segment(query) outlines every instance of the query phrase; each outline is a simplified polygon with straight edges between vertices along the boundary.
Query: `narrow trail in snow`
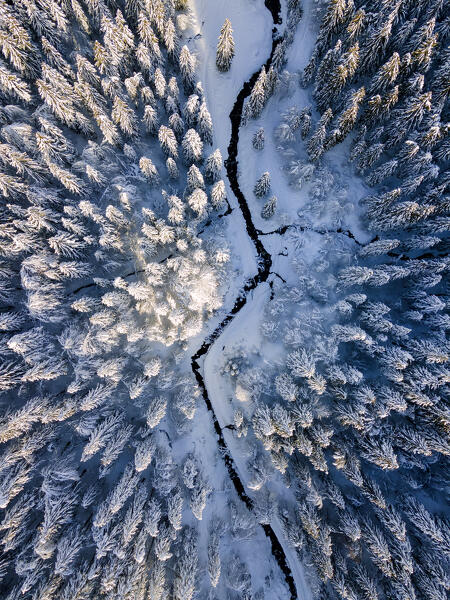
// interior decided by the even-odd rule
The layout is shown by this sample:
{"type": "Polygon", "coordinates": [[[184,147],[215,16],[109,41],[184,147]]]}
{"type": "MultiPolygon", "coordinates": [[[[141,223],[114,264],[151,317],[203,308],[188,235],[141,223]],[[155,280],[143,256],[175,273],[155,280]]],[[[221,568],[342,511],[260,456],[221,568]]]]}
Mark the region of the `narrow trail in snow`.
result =
{"type": "MultiPolygon", "coordinates": [[[[250,511],[255,506],[247,493],[238,473],[209,396],[201,370],[199,359],[207,354],[209,349],[227,326],[247,302],[248,293],[261,283],[266,281],[271,274],[272,258],[258,237],[258,232],[252,220],[251,213],[246,200],[239,186],[238,177],[238,153],[239,131],[245,98],[249,96],[259,74],[259,68],[244,85],[238,95],[230,115],[232,128],[230,142],[228,148],[228,156],[225,165],[231,188],[237,199],[245,221],[247,233],[254,243],[258,258],[259,265],[257,274],[246,282],[231,311],[218,326],[208,337],[191,359],[192,369],[208,409],[212,413],[214,428],[218,437],[218,444],[230,477],[237,493],[250,511]]],[[[270,540],[272,553],[285,577],[291,596],[291,600],[297,600],[298,596],[293,576],[287,561],[286,555],[280,542],[270,524],[260,524],[266,535],[270,540]]],[[[281,9],[280,0],[265,0],[265,5],[271,13],[274,24],[281,24],[281,9]]],[[[274,27],[273,32],[272,52],[264,65],[267,71],[270,66],[274,52],[280,40],[275,38],[276,31],[274,27]]]]}

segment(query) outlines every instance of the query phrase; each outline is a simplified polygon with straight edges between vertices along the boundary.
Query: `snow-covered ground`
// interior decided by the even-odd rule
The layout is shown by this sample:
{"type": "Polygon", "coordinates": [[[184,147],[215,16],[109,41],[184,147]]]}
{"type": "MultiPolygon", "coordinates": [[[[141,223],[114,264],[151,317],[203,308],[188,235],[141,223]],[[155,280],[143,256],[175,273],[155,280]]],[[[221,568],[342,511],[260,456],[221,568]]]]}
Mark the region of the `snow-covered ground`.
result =
{"type": "MultiPolygon", "coordinates": [[[[293,106],[300,110],[308,106],[314,106],[310,88],[305,89],[300,86],[296,75],[301,73],[308,62],[314,48],[318,27],[312,15],[313,0],[306,0],[303,4],[303,16],[299,23],[293,43],[288,49],[286,69],[294,77],[289,94],[277,94],[270,98],[259,119],[250,121],[240,132],[238,153],[241,173],[240,185],[250,207],[253,221],[258,229],[265,232],[273,231],[283,225],[293,223],[308,203],[310,184],[305,184],[300,191],[290,186],[286,175],[282,170],[287,161],[277,149],[277,142],[274,137],[274,130],[280,123],[282,114],[293,106]],[[271,194],[278,197],[278,207],[276,213],[269,221],[261,218],[261,212],[265,199],[256,198],[253,192],[254,185],[261,174],[266,171],[270,172],[271,182],[271,194]],[[263,126],[265,133],[265,148],[261,151],[255,151],[252,145],[253,134],[263,126]]],[[[358,239],[365,241],[369,238],[361,226],[357,204],[360,198],[368,194],[368,189],[359,177],[354,177],[350,168],[343,157],[349,155],[341,147],[350,143],[347,141],[338,147],[328,152],[326,160],[328,166],[337,172],[347,174],[348,200],[353,209],[345,215],[343,227],[350,229],[358,239]]],[[[279,236],[262,239],[273,257],[285,247],[283,241],[279,236]]],[[[313,226],[320,228],[330,226],[330,218],[326,215],[312,219],[313,226]]]]}
{"type": "MultiPolygon", "coordinates": [[[[196,49],[199,62],[199,77],[203,84],[215,126],[215,144],[226,158],[231,131],[229,115],[242,85],[269,58],[272,42],[272,19],[262,0],[246,4],[239,0],[221,1],[212,3],[207,0],[194,0],[192,7],[189,46],[196,49]],[[233,27],[236,53],[230,72],[223,74],[218,72],[215,66],[215,58],[217,38],[225,18],[230,18],[233,27]],[[243,53],[246,57],[245,61],[238,59],[243,53]]],[[[222,429],[233,421],[232,391],[227,380],[219,373],[224,361],[223,356],[227,347],[243,346],[250,355],[262,347],[259,330],[262,315],[270,294],[269,284],[262,284],[249,294],[246,305],[231,322],[211,347],[203,362],[204,381],[217,418],[222,429]]],[[[259,215],[261,209],[252,193],[252,182],[265,170],[271,170],[274,192],[287,200],[282,204],[284,213],[293,195],[281,170],[281,164],[271,133],[279,118],[279,99],[270,102],[260,121],[251,123],[240,131],[239,154],[239,171],[241,188],[251,207],[254,222],[259,229],[268,231],[286,222],[287,217],[268,224],[259,215]],[[262,153],[256,153],[251,146],[251,139],[256,128],[262,125],[267,129],[266,148],[262,153]]],[[[238,289],[248,277],[255,274],[256,267],[254,247],[246,232],[245,224],[226,177],[228,196],[233,212],[227,217],[228,237],[234,251],[234,262],[239,268],[230,287],[225,306],[230,308],[234,290],[238,289]]],[[[307,583],[304,570],[296,552],[285,540],[278,521],[275,517],[270,524],[282,546],[292,573],[299,598],[310,599],[312,595],[307,583]]],[[[311,24],[307,11],[300,25],[299,43],[291,49],[290,67],[294,70],[303,68],[309,57],[314,41],[311,24]]],[[[242,449],[230,432],[224,428],[224,435],[240,477],[245,486],[248,478],[242,449]]],[[[282,253],[285,241],[279,236],[264,236],[262,240],[272,255],[274,272],[284,271],[282,253]]],[[[289,107],[294,99],[300,105],[308,103],[304,90],[298,89],[295,98],[286,99],[289,107]]],[[[289,222],[293,221],[302,202],[302,197],[295,199],[296,205],[291,205],[289,222]]]]}
{"type": "Polygon", "coordinates": [[[243,84],[268,58],[272,45],[272,30],[273,24],[270,13],[265,7],[263,0],[244,2],[240,0],[192,0],[192,16],[193,44],[196,49],[199,63],[197,71],[199,79],[203,82],[215,128],[216,142],[224,152],[228,146],[231,128],[228,115],[243,84]],[[221,28],[226,18],[231,21],[235,46],[235,57],[228,72],[220,73],[216,67],[216,45],[221,28]]]}
{"type": "MultiPolygon", "coordinates": [[[[222,428],[233,422],[233,405],[231,401],[232,392],[228,380],[220,374],[220,369],[224,363],[223,354],[228,348],[237,346],[247,349],[249,357],[260,348],[262,341],[258,333],[259,329],[259,321],[270,292],[268,284],[261,284],[251,294],[246,305],[233,320],[210,349],[204,361],[204,375],[205,383],[217,417],[222,428]]],[[[307,583],[303,567],[299,561],[296,552],[284,538],[279,522],[275,517],[270,523],[285,552],[289,566],[293,576],[299,599],[310,600],[312,595],[307,583]]],[[[230,450],[241,479],[245,485],[249,478],[246,468],[246,457],[242,455],[241,446],[230,431],[223,429],[227,445],[230,450]]],[[[246,491],[251,495],[251,491],[247,487],[246,491]]]]}
{"type": "MultiPolygon", "coordinates": [[[[272,30],[273,24],[270,13],[265,7],[263,0],[244,2],[240,0],[193,0],[190,4],[190,26],[185,32],[188,48],[196,53],[198,61],[197,75],[203,86],[214,125],[214,147],[218,147],[225,160],[231,133],[231,123],[229,117],[237,96],[244,83],[268,58],[272,45],[272,30]],[[221,28],[226,18],[231,21],[235,46],[235,56],[229,73],[220,73],[216,67],[216,47],[221,28]]],[[[238,260],[237,265],[242,271],[240,284],[256,272],[255,252],[252,244],[245,231],[245,225],[236,200],[230,188],[224,169],[223,176],[227,187],[228,199],[234,210],[227,218],[228,238],[234,250],[234,255],[238,260]]]]}

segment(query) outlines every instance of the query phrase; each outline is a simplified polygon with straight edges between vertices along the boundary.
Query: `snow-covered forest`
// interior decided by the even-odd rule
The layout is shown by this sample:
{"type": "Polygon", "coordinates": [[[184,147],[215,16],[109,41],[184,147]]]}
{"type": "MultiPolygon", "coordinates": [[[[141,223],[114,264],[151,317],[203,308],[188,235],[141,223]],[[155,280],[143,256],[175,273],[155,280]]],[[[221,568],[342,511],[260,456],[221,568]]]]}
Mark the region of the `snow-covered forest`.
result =
{"type": "Polygon", "coordinates": [[[0,0],[0,597],[9,600],[445,600],[449,591],[450,524],[448,519],[449,393],[449,175],[450,11],[444,0],[25,0],[0,0]]]}

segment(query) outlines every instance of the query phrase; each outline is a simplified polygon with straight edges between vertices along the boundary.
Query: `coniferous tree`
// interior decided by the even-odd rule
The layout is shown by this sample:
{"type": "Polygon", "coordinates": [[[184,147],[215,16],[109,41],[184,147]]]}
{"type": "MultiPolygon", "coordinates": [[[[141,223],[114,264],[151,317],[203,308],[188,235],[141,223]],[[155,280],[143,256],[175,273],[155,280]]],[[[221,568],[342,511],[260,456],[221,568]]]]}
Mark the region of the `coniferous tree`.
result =
{"type": "Polygon", "coordinates": [[[191,165],[188,171],[187,176],[187,185],[186,192],[189,193],[193,191],[194,189],[199,188],[204,190],[205,186],[204,179],[200,171],[196,165],[191,165]]]}
{"type": "Polygon", "coordinates": [[[200,106],[198,114],[198,123],[197,128],[200,135],[204,143],[212,145],[213,141],[213,132],[212,121],[211,116],[207,108],[205,101],[203,100],[200,106]]]}
{"type": "Polygon", "coordinates": [[[184,535],[182,554],[178,563],[177,570],[174,581],[173,590],[173,596],[175,600],[191,600],[194,595],[198,561],[196,544],[191,530],[185,530],[184,535]]]}
{"type": "Polygon", "coordinates": [[[170,177],[173,179],[177,179],[179,176],[179,171],[176,163],[172,157],[168,157],[166,163],[166,167],[170,177]]]}
{"type": "Polygon", "coordinates": [[[143,121],[144,121],[146,129],[147,129],[148,133],[155,134],[158,130],[159,123],[158,118],[157,110],[150,105],[146,105],[144,111],[143,121]]]}
{"type": "Polygon", "coordinates": [[[208,545],[208,573],[210,578],[211,586],[215,588],[218,584],[220,578],[221,570],[221,565],[219,543],[219,539],[216,533],[212,533],[209,540],[208,545]]]}
{"type": "Polygon", "coordinates": [[[233,33],[231,22],[227,18],[221,29],[220,35],[218,40],[216,58],[216,64],[219,71],[224,72],[230,69],[232,60],[234,56],[234,42],[232,33],[233,33]]]}
{"type": "Polygon", "coordinates": [[[159,175],[157,170],[151,159],[146,157],[142,157],[139,161],[139,166],[142,172],[146,177],[150,183],[155,184],[159,183],[159,175]]]}
{"type": "Polygon", "coordinates": [[[316,131],[313,134],[309,140],[307,145],[307,149],[309,157],[314,163],[322,156],[325,151],[324,145],[326,138],[327,127],[333,117],[332,109],[328,109],[322,116],[317,125],[316,131]]]}
{"type": "Polygon", "coordinates": [[[214,208],[220,208],[226,200],[226,195],[225,184],[223,180],[218,180],[213,186],[211,190],[211,201],[214,208]]]}
{"type": "Polygon", "coordinates": [[[261,113],[266,101],[266,93],[267,77],[265,67],[263,67],[254,85],[248,102],[248,106],[250,115],[254,118],[258,118],[261,113]]]}
{"type": "Polygon", "coordinates": [[[170,115],[168,122],[170,127],[174,132],[177,138],[177,141],[181,139],[183,132],[184,134],[185,125],[181,117],[178,112],[174,112],[174,113],[170,115]]]}
{"type": "Polygon", "coordinates": [[[197,94],[191,94],[188,99],[184,106],[183,113],[184,119],[188,127],[195,127],[198,117],[199,106],[200,102],[197,94]]]}
{"type": "Polygon", "coordinates": [[[206,162],[205,167],[205,177],[209,183],[213,183],[217,182],[220,178],[221,171],[222,167],[222,157],[221,153],[219,149],[217,149],[209,156],[206,162]]]}
{"type": "Polygon", "coordinates": [[[180,70],[182,75],[184,87],[188,93],[192,90],[194,83],[194,77],[196,65],[196,61],[195,57],[191,54],[187,46],[183,46],[180,52],[179,57],[179,62],[180,70]]]}
{"type": "Polygon", "coordinates": [[[254,187],[254,193],[256,197],[261,198],[267,195],[270,189],[271,179],[270,181],[270,176],[269,172],[264,172],[257,181],[254,187]]]}
{"type": "Polygon", "coordinates": [[[264,147],[265,141],[265,137],[264,128],[259,128],[254,135],[252,140],[252,144],[255,150],[262,150],[264,147]]]}
{"type": "Polygon", "coordinates": [[[265,219],[270,219],[275,213],[277,205],[277,201],[278,201],[276,196],[273,196],[269,199],[268,199],[263,208],[261,212],[261,216],[265,219]]]}
{"type": "Polygon", "coordinates": [[[195,162],[199,162],[202,158],[203,148],[203,143],[198,133],[193,129],[189,129],[186,133],[182,141],[183,153],[186,164],[191,164],[195,162]]]}
{"type": "Polygon", "coordinates": [[[168,518],[170,523],[175,530],[181,529],[182,525],[182,517],[183,499],[178,490],[175,494],[171,495],[168,501],[168,518]]]}
{"type": "Polygon", "coordinates": [[[205,192],[202,189],[198,188],[192,192],[188,198],[188,205],[199,217],[203,217],[206,213],[208,202],[208,198],[205,192]]]}
{"type": "Polygon", "coordinates": [[[178,156],[178,143],[175,135],[172,129],[163,125],[161,125],[158,132],[158,138],[162,148],[165,153],[169,155],[172,159],[176,159],[178,156]]]}

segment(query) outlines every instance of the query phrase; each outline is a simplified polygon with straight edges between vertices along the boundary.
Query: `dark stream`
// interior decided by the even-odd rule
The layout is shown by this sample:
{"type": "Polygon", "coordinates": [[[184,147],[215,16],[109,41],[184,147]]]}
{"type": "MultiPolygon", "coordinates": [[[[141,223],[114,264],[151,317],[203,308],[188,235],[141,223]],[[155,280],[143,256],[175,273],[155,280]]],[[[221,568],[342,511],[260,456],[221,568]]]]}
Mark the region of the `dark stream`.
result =
{"type": "MultiPolygon", "coordinates": [[[[259,74],[259,68],[243,86],[238,95],[230,115],[232,129],[230,142],[228,148],[228,156],[225,165],[231,188],[237,199],[245,221],[247,232],[255,247],[258,258],[258,270],[254,277],[246,282],[241,293],[237,298],[231,311],[205,341],[200,348],[192,357],[191,362],[193,371],[208,409],[212,415],[214,427],[218,438],[218,444],[230,477],[237,493],[249,510],[253,510],[253,502],[246,492],[224,438],[223,432],[215,414],[201,371],[199,359],[207,354],[208,350],[221,334],[224,329],[247,302],[248,293],[267,280],[271,272],[272,258],[258,237],[258,232],[253,223],[247,202],[239,186],[238,177],[238,153],[239,131],[244,102],[249,95],[259,74]]],[[[296,600],[298,596],[293,577],[281,544],[269,523],[260,525],[271,542],[272,553],[285,577],[291,596],[291,600],[296,600]]],[[[265,0],[265,5],[271,13],[274,24],[281,24],[281,9],[280,0],[265,0]]],[[[273,54],[279,42],[275,37],[276,30],[274,27],[273,34],[272,51],[265,65],[267,71],[270,66],[273,54]]]]}

